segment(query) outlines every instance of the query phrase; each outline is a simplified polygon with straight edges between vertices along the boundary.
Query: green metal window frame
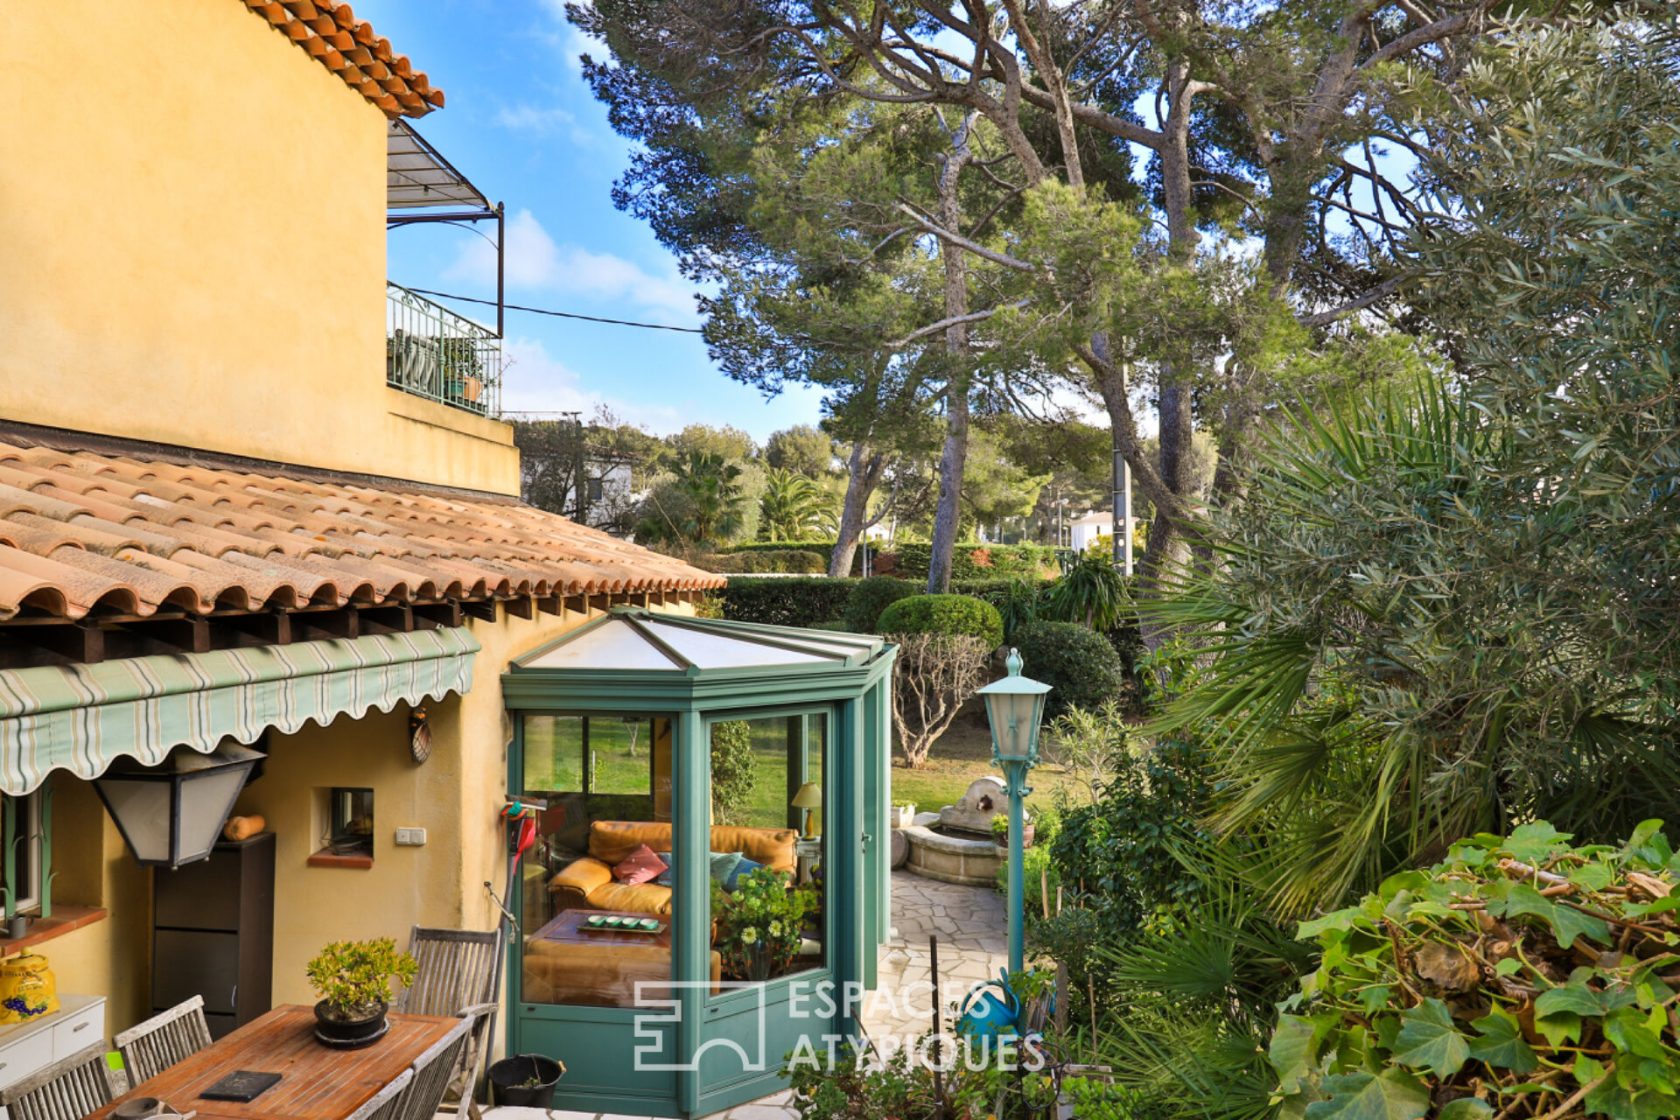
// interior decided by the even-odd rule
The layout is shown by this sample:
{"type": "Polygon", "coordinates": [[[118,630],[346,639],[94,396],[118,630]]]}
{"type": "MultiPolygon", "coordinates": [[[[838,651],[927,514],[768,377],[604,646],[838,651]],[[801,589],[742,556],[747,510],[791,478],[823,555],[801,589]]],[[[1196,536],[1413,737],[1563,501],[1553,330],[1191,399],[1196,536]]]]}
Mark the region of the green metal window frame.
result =
{"type": "Polygon", "coordinates": [[[52,883],[57,871],[52,868],[53,783],[49,779],[33,791],[24,795],[0,797],[0,868],[4,881],[0,886],[0,899],[5,919],[9,921],[20,913],[31,913],[42,918],[52,917],[52,883]],[[34,845],[34,862],[30,872],[30,884],[20,884],[20,851],[27,845],[34,845]]]}

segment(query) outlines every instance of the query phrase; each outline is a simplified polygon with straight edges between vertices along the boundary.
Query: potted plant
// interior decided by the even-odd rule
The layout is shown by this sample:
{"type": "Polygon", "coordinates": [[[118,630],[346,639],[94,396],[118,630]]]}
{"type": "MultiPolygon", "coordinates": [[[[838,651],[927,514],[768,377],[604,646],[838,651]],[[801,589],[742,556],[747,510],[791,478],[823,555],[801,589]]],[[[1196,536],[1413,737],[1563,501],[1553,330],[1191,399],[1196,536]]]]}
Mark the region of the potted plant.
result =
{"type": "MultiPolygon", "coordinates": [[[[993,838],[1000,856],[1006,856],[1009,845],[1009,822],[1007,814],[999,813],[992,818],[990,826],[993,838]]],[[[1031,847],[1035,838],[1035,828],[1031,819],[1025,820],[1022,842],[1023,847],[1031,847]]]]}
{"type": "Polygon", "coordinates": [[[762,981],[787,970],[798,957],[808,916],[814,914],[820,905],[818,891],[809,887],[790,887],[788,874],[764,867],[740,877],[732,894],[716,888],[713,893],[717,946],[730,979],[762,981]]]}
{"type": "Polygon", "coordinates": [[[896,804],[892,807],[891,827],[897,829],[912,827],[916,811],[916,804],[911,802],[896,804]]]}
{"type": "Polygon", "coordinates": [[[398,951],[392,938],[330,943],[307,965],[307,977],[321,999],[315,1006],[318,1039],[327,1045],[349,1049],[371,1044],[386,1033],[391,979],[410,985],[417,974],[418,964],[410,954],[398,951]]]}

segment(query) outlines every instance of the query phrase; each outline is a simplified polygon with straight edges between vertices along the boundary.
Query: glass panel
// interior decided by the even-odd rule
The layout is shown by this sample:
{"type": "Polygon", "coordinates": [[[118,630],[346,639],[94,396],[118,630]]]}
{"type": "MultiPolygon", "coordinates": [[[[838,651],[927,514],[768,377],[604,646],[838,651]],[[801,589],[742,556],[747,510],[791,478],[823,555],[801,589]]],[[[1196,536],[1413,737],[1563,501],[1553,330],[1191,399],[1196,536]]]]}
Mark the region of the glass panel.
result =
{"type": "Polygon", "coordinates": [[[532,715],[524,717],[524,788],[529,791],[583,792],[583,719],[579,717],[532,715]]]}
{"type": "MultiPolygon", "coordinates": [[[[184,863],[207,857],[217,840],[249,773],[249,767],[233,767],[188,776],[182,779],[179,831],[179,859],[184,863]]],[[[365,820],[365,840],[367,853],[371,854],[372,846],[371,791],[366,791],[368,811],[365,820]]]]}
{"type": "Polygon", "coordinates": [[[111,814],[123,828],[138,860],[153,862],[168,862],[169,855],[171,815],[170,802],[171,783],[166,780],[106,776],[99,779],[100,789],[109,806],[111,814]]]}
{"type": "Polygon", "coordinates": [[[361,854],[371,856],[373,852],[374,812],[374,795],[372,790],[367,788],[334,787],[329,792],[330,817],[327,847],[332,854],[341,855],[361,854]]]}
{"type": "Polygon", "coordinates": [[[535,813],[536,837],[520,862],[520,915],[523,950],[520,998],[526,1002],[618,1007],[636,1007],[640,984],[642,999],[663,998],[670,975],[671,826],[673,721],[666,716],[626,715],[618,716],[527,715],[523,719],[523,796],[547,806],[535,813]]]}
{"type": "Polygon", "coordinates": [[[650,792],[652,779],[649,755],[651,747],[649,720],[593,718],[585,721],[590,772],[587,790],[592,793],[629,795],[645,795],[650,792]]]}
{"type": "Polygon", "coordinates": [[[710,724],[714,825],[711,834],[713,888],[711,914],[725,981],[761,981],[822,966],[825,962],[821,838],[827,805],[822,793],[823,749],[827,733],[827,715],[815,714],[721,721],[710,724]]]}

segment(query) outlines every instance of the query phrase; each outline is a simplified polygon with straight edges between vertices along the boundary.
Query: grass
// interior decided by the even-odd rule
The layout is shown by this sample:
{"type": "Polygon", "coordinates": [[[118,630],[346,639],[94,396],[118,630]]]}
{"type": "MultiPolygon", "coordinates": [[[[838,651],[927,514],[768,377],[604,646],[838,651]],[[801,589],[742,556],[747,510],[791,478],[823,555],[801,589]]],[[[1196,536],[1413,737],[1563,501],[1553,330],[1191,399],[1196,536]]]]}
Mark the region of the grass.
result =
{"type": "MultiPolygon", "coordinates": [[[[955,804],[974,780],[987,775],[1001,776],[1000,769],[992,763],[990,733],[981,704],[972,702],[964,708],[945,735],[935,743],[924,766],[913,770],[904,765],[901,752],[895,752],[891,772],[891,804],[914,802],[918,812],[937,811],[945,805],[955,804]]],[[[1060,768],[1043,764],[1033,770],[1029,782],[1033,790],[1026,803],[1029,807],[1050,802],[1055,790],[1063,786],[1068,780],[1060,768]]]]}

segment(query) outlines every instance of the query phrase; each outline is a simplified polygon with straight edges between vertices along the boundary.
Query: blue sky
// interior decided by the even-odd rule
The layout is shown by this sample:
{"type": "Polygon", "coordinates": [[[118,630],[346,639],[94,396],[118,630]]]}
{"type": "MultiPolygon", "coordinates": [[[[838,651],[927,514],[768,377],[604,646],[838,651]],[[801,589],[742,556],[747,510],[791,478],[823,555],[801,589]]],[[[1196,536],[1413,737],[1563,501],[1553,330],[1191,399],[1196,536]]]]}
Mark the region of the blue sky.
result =
{"type": "MultiPolygon", "coordinates": [[[[447,107],[415,122],[416,128],[491,199],[505,201],[508,212],[508,301],[603,316],[697,327],[692,286],[678,274],[674,261],[643,224],[613,208],[609,193],[632,148],[615,134],[580,76],[579,53],[605,54],[565,23],[561,0],[356,0],[354,9],[447,93],[447,107]]],[[[600,404],[660,435],[689,423],[732,424],[762,440],[773,430],[819,418],[819,394],[794,388],[767,403],[758,392],[730,381],[712,365],[698,336],[568,321],[508,312],[504,408],[513,411],[593,410],[600,404]]],[[[471,233],[443,226],[418,226],[390,232],[388,274],[401,284],[483,297],[494,297],[494,253],[489,243],[471,233]]]]}

